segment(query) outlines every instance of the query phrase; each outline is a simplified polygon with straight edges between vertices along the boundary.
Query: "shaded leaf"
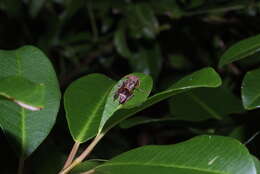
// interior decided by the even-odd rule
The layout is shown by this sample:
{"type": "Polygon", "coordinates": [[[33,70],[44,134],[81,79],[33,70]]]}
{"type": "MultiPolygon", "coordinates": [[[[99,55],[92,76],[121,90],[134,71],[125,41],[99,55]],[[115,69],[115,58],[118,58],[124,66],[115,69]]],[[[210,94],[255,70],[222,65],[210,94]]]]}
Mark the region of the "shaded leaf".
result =
{"type": "Polygon", "coordinates": [[[152,8],[146,3],[138,3],[134,5],[133,4],[129,4],[127,8],[127,22],[131,33],[130,34],[136,38],[139,38],[143,36],[149,38],[155,38],[157,33],[159,32],[159,24],[157,19],[152,8]]]}
{"type": "Polygon", "coordinates": [[[245,131],[245,127],[243,126],[239,126],[235,128],[234,128],[230,134],[229,135],[230,137],[235,138],[241,142],[244,142],[246,137],[245,131]]]}
{"type": "Polygon", "coordinates": [[[69,126],[70,132],[74,140],[78,142],[82,143],[95,136],[98,131],[98,129],[101,118],[106,100],[108,94],[115,83],[114,81],[107,77],[101,74],[90,74],[79,79],[74,82],[69,86],[65,92],[64,97],[64,103],[66,114],[67,121],[69,126]]]}
{"type": "Polygon", "coordinates": [[[32,46],[25,46],[16,50],[8,51],[0,50],[0,79],[10,76],[19,76],[29,80],[34,83],[43,84],[45,85],[45,93],[44,98],[45,108],[39,111],[30,111],[18,106],[12,102],[7,100],[0,100],[0,125],[14,147],[16,152],[18,152],[21,157],[28,157],[32,153],[47,136],[55,123],[60,101],[60,93],[55,72],[48,58],[38,49],[32,46]]]}
{"type": "Polygon", "coordinates": [[[156,174],[161,173],[166,174],[170,174],[174,173],[179,174],[224,174],[256,174],[256,171],[253,160],[246,147],[236,140],[231,138],[218,136],[199,136],[187,141],[175,145],[155,146],[146,146],[138,148],[122,154],[116,157],[102,165],[97,167],[96,170],[104,173],[123,174],[143,173],[156,174]]]}
{"type": "Polygon", "coordinates": [[[242,83],[242,99],[244,107],[249,110],[259,108],[260,106],[260,69],[258,69],[246,73],[242,83]]]}
{"type": "Polygon", "coordinates": [[[115,47],[118,53],[122,56],[127,58],[131,58],[131,54],[132,56],[130,49],[128,48],[125,32],[123,28],[122,28],[115,32],[114,39],[114,41],[115,47]]]}
{"type": "Polygon", "coordinates": [[[152,105],[170,97],[179,93],[185,92],[189,90],[194,88],[207,87],[217,87],[221,85],[221,79],[218,74],[217,74],[213,68],[204,68],[191,74],[183,78],[166,90],[158,93],[150,97],[141,105],[135,108],[129,109],[121,110],[115,113],[113,117],[109,120],[105,127],[104,132],[108,130],[127,118],[146,108],[147,108],[152,105]]]}
{"type": "Polygon", "coordinates": [[[162,64],[162,58],[161,51],[158,45],[155,45],[155,46],[149,49],[141,49],[138,53],[134,54],[129,60],[131,61],[129,61],[134,72],[140,72],[151,75],[155,81],[158,77],[160,72],[161,72],[162,64]]]}
{"type": "Polygon", "coordinates": [[[101,131],[103,127],[109,118],[113,116],[113,115],[117,110],[124,109],[129,109],[135,107],[139,105],[145,101],[149,95],[152,89],[153,82],[151,77],[147,75],[140,73],[131,73],[133,74],[129,74],[118,81],[118,83],[113,87],[108,96],[107,99],[103,113],[99,128],[99,131],[101,131]],[[120,104],[118,100],[120,99],[115,99],[115,95],[119,88],[127,78],[127,77],[132,75],[139,78],[139,85],[141,85],[136,88],[138,89],[134,89],[133,96],[127,101],[123,104],[120,104]]]}
{"type": "Polygon", "coordinates": [[[220,59],[219,66],[221,67],[225,65],[233,62],[244,58],[253,54],[259,51],[260,45],[260,35],[255,35],[257,36],[254,36],[238,42],[232,46],[222,55],[220,59]]]}
{"type": "Polygon", "coordinates": [[[173,115],[175,119],[191,121],[200,121],[210,119],[216,119],[220,120],[224,118],[229,114],[234,113],[238,113],[243,111],[243,107],[241,101],[227,89],[222,87],[213,89],[207,88],[195,89],[183,94],[175,95],[170,101],[170,110],[173,115]]]}
{"type": "Polygon", "coordinates": [[[23,15],[22,10],[22,5],[23,5],[21,0],[3,0],[4,7],[5,7],[4,9],[6,10],[7,14],[11,16],[12,17],[21,17],[23,15]]]}
{"type": "Polygon", "coordinates": [[[30,81],[22,77],[18,76],[12,76],[1,79],[0,80],[0,95],[1,95],[9,99],[22,107],[26,109],[33,110],[39,110],[43,108],[44,106],[44,98],[45,88],[44,84],[37,84],[30,81]]]}
{"type": "Polygon", "coordinates": [[[30,14],[33,18],[36,17],[44,5],[44,3],[48,0],[31,0],[30,5],[30,14]]]}
{"type": "Polygon", "coordinates": [[[137,116],[137,117],[127,119],[127,120],[122,121],[119,125],[121,128],[126,129],[136,126],[143,124],[152,123],[160,122],[164,122],[173,121],[177,119],[166,117],[168,118],[158,118],[158,119],[146,117],[141,116],[137,116]]]}

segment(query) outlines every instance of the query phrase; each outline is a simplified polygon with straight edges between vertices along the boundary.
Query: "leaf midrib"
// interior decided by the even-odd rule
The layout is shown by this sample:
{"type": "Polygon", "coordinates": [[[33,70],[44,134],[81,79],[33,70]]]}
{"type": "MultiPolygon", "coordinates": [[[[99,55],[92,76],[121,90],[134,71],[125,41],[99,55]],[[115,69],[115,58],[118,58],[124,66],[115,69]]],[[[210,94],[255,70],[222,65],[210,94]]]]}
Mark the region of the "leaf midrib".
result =
{"type": "MultiPolygon", "coordinates": [[[[102,98],[97,104],[92,111],[90,115],[92,115],[88,118],[90,118],[88,122],[85,125],[82,130],[80,134],[76,137],[79,137],[75,139],[77,139],[77,141],[82,142],[83,137],[85,136],[85,132],[89,132],[88,131],[90,127],[90,125],[93,121],[95,117],[94,117],[98,111],[100,107],[106,99],[107,96],[111,89],[111,87],[104,93],[104,94],[102,98]]],[[[110,85],[112,86],[114,85],[110,85]]]]}
{"type": "Polygon", "coordinates": [[[132,165],[133,166],[137,166],[158,167],[173,168],[186,169],[198,171],[209,172],[217,174],[230,174],[228,173],[227,173],[219,171],[204,169],[199,168],[195,167],[185,166],[179,165],[175,165],[159,164],[143,163],[139,164],[141,163],[111,163],[113,164],[108,164],[102,165],[97,167],[96,169],[109,166],[128,166],[132,165]]]}

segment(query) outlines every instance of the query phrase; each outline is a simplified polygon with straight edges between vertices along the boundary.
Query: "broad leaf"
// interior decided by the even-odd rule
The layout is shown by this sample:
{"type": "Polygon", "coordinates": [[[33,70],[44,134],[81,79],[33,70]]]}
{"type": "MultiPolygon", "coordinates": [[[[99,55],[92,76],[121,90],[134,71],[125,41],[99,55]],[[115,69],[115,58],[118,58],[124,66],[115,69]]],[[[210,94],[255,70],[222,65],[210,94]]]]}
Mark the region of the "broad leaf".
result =
{"type": "Polygon", "coordinates": [[[258,69],[246,73],[246,74],[243,80],[242,87],[242,99],[244,107],[249,110],[253,109],[258,108],[260,107],[260,69],[258,69]]]}
{"type": "Polygon", "coordinates": [[[224,118],[229,114],[242,112],[243,110],[242,102],[227,89],[222,87],[223,88],[218,88],[210,89],[212,88],[203,89],[201,88],[192,90],[186,93],[177,95],[173,97],[170,101],[170,108],[171,112],[174,116],[175,119],[191,121],[200,121],[210,119],[216,119],[220,120],[224,118]]]}
{"type": "Polygon", "coordinates": [[[22,107],[23,107],[30,110],[39,110],[43,108],[44,106],[44,88],[45,88],[44,84],[37,84],[30,81],[22,77],[18,76],[11,76],[1,79],[0,80],[0,95],[1,95],[5,97],[14,102],[22,107]]]}
{"type": "Polygon", "coordinates": [[[11,51],[0,50],[0,79],[10,76],[18,76],[29,80],[36,84],[45,84],[45,93],[44,98],[45,108],[39,111],[30,111],[18,106],[9,100],[0,100],[0,124],[3,130],[20,156],[24,158],[28,157],[39,145],[47,136],[52,128],[56,120],[56,116],[59,108],[60,100],[60,93],[55,72],[48,58],[38,49],[32,46],[27,46],[11,51]]]}
{"type": "Polygon", "coordinates": [[[254,162],[246,147],[236,140],[231,138],[218,136],[199,136],[185,142],[174,145],[154,146],[146,146],[138,148],[122,154],[116,157],[102,165],[97,167],[96,171],[104,173],[123,174],[143,173],[156,174],[160,173],[167,174],[225,174],[256,174],[254,162]]]}
{"type": "Polygon", "coordinates": [[[205,68],[203,69],[195,72],[183,78],[166,90],[158,93],[150,97],[141,105],[137,107],[130,109],[121,110],[115,113],[113,117],[109,120],[105,127],[104,131],[108,130],[127,118],[148,107],[163,100],[180,93],[185,92],[191,89],[203,87],[207,87],[211,88],[213,87],[217,87],[221,85],[221,80],[219,76],[214,70],[213,68],[205,68]]]}
{"type": "Polygon", "coordinates": [[[153,82],[151,77],[147,75],[140,73],[133,73],[124,77],[116,83],[108,95],[107,99],[103,113],[99,128],[99,131],[101,131],[103,127],[109,118],[113,116],[113,115],[117,110],[124,109],[129,109],[138,106],[146,100],[150,93],[152,89],[153,82]],[[134,89],[133,94],[129,100],[122,104],[119,103],[119,98],[116,99],[115,96],[118,90],[121,86],[123,83],[129,76],[135,76],[139,78],[139,85],[134,89]]]}
{"type": "Polygon", "coordinates": [[[78,142],[82,143],[95,136],[98,131],[99,124],[100,122],[107,96],[113,86],[115,82],[109,78],[101,74],[92,74],[83,77],[77,80],[70,85],[67,89],[64,95],[64,103],[66,114],[66,116],[71,134],[74,140],[78,142]]]}
{"type": "Polygon", "coordinates": [[[258,36],[254,36],[241,41],[235,44],[231,47],[224,53],[220,59],[219,66],[221,67],[225,65],[233,62],[244,58],[253,54],[259,51],[260,45],[260,35],[256,35],[258,36]]]}

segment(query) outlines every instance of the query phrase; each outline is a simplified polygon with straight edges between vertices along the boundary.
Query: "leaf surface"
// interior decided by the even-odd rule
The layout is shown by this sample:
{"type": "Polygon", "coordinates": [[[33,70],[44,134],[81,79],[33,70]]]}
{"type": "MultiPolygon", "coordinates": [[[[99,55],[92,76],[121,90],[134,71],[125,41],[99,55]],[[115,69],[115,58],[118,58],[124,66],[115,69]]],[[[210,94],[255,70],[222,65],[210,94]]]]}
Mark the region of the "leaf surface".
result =
{"type": "Polygon", "coordinates": [[[104,131],[108,130],[127,118],[148,107],[163,100],[180,93],[185,92],[191,89],[205,87],[213,88],[221,85],[221,79],[218,74],[217,74],[213,68],[204,68],[191,74],[186,76],[173,85],[169,88],[168,89],[161,92],[157,93],[150,97],[143,103],[140,106],[130,109],[119,110],[119,111],[115,113],[113,117],[109,120],[105,126],[104,131]]]}
{"type": "Polygon", "coordinates": [[[174,145],[150,146],[146,146],[131,150],[116,157],[100,166],[95,169],[103,173],[124,174],[142,173],[157,174],[159,173],[168,174],[176,173],[174,174],[221,174],[256,174],[254,162],[246,147],[236,140],[231,138],[218,136],[199,136],[187,141],[174,145]]]}
{"type": "Polygon", "coordinates": [[[107,96],[115,83],[114,81],[107,77],[101,74],[91,74],[83,77],[75,81],[69,86],[65,92],[64,97],[64,103],[66,114],[67,121],[69,126],[70,132],[74,140],[78,142],[83,143],[97,134],[99,125],[102,115],[107,96]]]}
{"type": "Polygon", "coordinates": [[[55,72],[48,58],[44,54],[44,53],[37,48],[32,46],[25,46],[16,50],[10,51],[0,50],[0,80],[9,76],[18,76],[29,80],[34,83],[45,85],[45,93],[44,98],[45,108],[39,111],[30,111],[18,106],[14,103],[8,100],[0,99],[0,124],[2,129],[9,139],[18,154],[24,158],[28,157],[39,145],[47,136],[55,123],[60,101],[60,92],[55,72]]]}
{"type": "Polygon", "coordinates": [[[244,107],[249,110],[259,108],[260,106],[260,69],[258,69],[251,71],[247,72],[243,80],[241,88],[242,88],[242,99],[244,107]]]}
{"type": "Polygon", "coordinates": [[[253,54],[259,51],[260,49],[260,35],[256,35],[256,36],[251,37],[238,42],[232,46],[222,55],[220,59],[219,66],[221,67],[225,65],[233,62],[244,58],[253,54]]]}
{"type": "Polygon", "coordinates": [[[39,110],[43,108],[44,106],[44,98],[45,88],[44,84],[37,84],[19,76],[12,76],[1,79],[0,80],[0,95],[1,95],[23,107],[30,110],[39,110]]]}

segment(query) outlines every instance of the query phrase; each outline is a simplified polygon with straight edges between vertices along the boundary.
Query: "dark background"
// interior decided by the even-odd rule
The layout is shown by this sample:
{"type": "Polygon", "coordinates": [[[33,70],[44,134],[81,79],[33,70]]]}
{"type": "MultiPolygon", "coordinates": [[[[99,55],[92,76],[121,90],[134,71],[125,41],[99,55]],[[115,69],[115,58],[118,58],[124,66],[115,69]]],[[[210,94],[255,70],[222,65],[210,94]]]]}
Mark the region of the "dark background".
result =
{"type": "MultiPolygon", "coordinates": [[[[24,45],[34,45],[43,50],[53,63],[63,92],[72,81],[84,75],[95,72],[102,73],[116,80],[131,72],[142,72],[150,74],[154,80],[154,88],[153,93],[164,89],[183,76],[204,67],[211,66],[220,74],[225,84],[233,94],[240,98],[241,81],[246,72],[259,67],[260,59],[258,54],[254,55],[247,59],[229,65],[223,68],[218,68],[219,59],[223,52],[233,44],[248,37],[256,35],[260,32],[260,22],[259,18],[260,4],[257,0],[195,0],[145,0],[141,1],[127,0],[21,0],[0,0],[0,49],[12,50],[24,45]]],[[[112,130],[97,147],[92,156],[94,158],[108,159],[115,155],[136,147],[147,144],[174,144],[200,134],[206,134],[213,133],[221,135],[232,135],[244,143],[259,131],[259,123],[260,119],[259,109],[254,111],[232,114],[222,121],[206,120],[198,122],[182,121],[161,122],[141,125],[126,129],[117,127],[112,130]]],[[[68,130],[65,118],[65,114],[62,106],[59,113],[56,124],[51,133],[38,149],[26,162],[26,173],[45,173],[46,168],[53,168],[47,172],[60,169],[64,159],[72,146],[73,142],[68,130]]],[[[11,173],[17,169],[17,159],[4,135],[0,132],[0,173],[11,173]]],[[[155,118],[161,118],[172,114],[169,107],[169,99],[143,111],[137,115],[155,118]]],[[[246,145],[251,153],[259,157],[260,137],[256,137],[246,145]]],[[[189,110],[189,104],[185,107],[189,110]]]]}

